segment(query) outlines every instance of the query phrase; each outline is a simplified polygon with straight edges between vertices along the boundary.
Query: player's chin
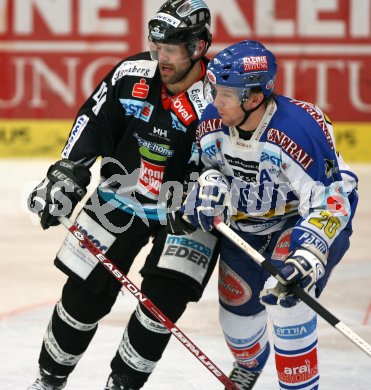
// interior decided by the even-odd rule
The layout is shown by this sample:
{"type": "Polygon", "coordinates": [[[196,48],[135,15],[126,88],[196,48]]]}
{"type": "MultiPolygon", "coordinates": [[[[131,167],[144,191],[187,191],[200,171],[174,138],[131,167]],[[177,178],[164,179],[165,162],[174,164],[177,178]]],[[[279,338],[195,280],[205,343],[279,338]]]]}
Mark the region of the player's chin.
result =
{"type": "Polygon", "coordinates": [[[176,75],[175,73],[171,74],[166,73],[164,74],[160,72],[161,79],[164,84],[175,84],[176,82],[176,75]]]}
{"type": "Polygon", "coordinates": [[[232,120],[228,115],[222,114],[220,112],[220,116],[224,125],[229,126],[234,126],[238,124],[239,123],[234,123],[236,122],[232,120]]]}

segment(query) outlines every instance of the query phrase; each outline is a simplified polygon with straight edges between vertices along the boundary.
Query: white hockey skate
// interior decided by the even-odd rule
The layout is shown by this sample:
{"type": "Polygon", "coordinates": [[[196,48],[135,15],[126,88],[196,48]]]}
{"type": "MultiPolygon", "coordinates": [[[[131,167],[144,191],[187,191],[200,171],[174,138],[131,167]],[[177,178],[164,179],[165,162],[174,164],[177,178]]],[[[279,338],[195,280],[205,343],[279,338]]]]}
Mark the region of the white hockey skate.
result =
{"type": "Polygon", "coordinates": [[[64,388],[65,386],[64,384],[61,388],[61,386],[56,386],[48,384],[39,379],[36,379],[36,380],[31,386],[26,389],[29,390],[60,390],[64,388]]]}
{"type": "Polygon", "coordinates": [[[245,369],[240,366],[235,362],[233,365],[233,368],[229,376],[229,377],[233,383],[237,385],[240,390],[252,390],[257,380],[261,373],[261,371],[249,371],[245,369]]]}
{"type": "Polygon", "coordinates": [[[56,376],[52,376],[51,374],[46,371],[42,369],[41,368],[38,377],[33,384],[29,385],[31,386],[26,389],[29,390],[62,390],[66,385],[67,381],[67,377],[65,376],[60,377],[56,376]]]}

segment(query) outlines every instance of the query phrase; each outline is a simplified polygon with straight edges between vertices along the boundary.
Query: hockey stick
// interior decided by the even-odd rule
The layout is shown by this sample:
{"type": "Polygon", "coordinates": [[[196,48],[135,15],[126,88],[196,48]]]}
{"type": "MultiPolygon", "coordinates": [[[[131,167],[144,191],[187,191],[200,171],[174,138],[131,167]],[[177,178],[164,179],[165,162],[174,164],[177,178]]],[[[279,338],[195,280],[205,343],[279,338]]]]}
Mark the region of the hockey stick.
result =
{"type": "Polygon", "coordinates": [[[186,347],[212,374],[224,385],[227,390],[239,390],[237,386],[205,355],[174,323],[162,313],[162,311],[148,298],[129,280],[127,276],[120,271],[111,260],[106,257],[67,217],[59,217],[59,221],[79,240],[82,246],[95,256],[106,270],[113,276],[142,304],[176,337],[184,347],[186,347]]]}
{"type": "MultiPolygon", "coordinates": [[[[361,349],[369,356],[371,357],[371,347],[368,343],[332,314],[315,299],[308,294],[296,284],[289,284],[288,288],[326,321],[361,349]]],[[[215,216],[214,221],[214,227],[241,249],[255,262],[264,268],[277,279],[278,272],[279,272],[277,268],[252,247],[229,227],[215,216]]]]}

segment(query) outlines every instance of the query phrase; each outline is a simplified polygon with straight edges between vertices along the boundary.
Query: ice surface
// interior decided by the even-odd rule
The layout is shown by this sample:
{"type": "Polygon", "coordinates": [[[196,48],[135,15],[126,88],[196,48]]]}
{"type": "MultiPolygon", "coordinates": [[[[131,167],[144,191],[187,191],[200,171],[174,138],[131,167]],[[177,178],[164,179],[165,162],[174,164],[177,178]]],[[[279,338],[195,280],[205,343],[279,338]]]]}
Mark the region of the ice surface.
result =
{"type": "MultiPolygon", "coordinates": [[[[66,232],[63,226],[43,231],[25,210],[25,196],[44,176],[50,162],[34,160],[0,160],[0,233],[0,390],[21,390],[26,388],[36,377],[37,361],[43,335],[55,303],[58,299],[65,277],[52,264],[53,258],[66,232]]],[[[371,344],[371,281],[371,237],[368,227],[371,216],[369,204],[371,185],[371,166],[355,166],[360,178],[360,206],[355,220],[351,248],[334,273],[321,299],[321,303],[343,322],[371,344]]],[[[321,379],[320,390],[371,390],[371,359],[335,329],[320,319],[319,324],[319,352],[321,379]]],[[[86,353],[69,379],[67,390],[102,390],[109,371],[109,364],[115,352],[128,319],[137,302],[127,291],[118,298],[112,312],[102,322],[94,339],[86,353]]],[[[228,374],[232,363],[231,355],[225,345],[218,323],[217,282],[214,274],[200,303],[190,304],[186,312],[177,325],[218,367],[228,374]]],[[[144,388],[150,390],[211,390],[224,388],[219,381],[176,339],[172,338],[164,355],[144,388]]],[[[272,355],[254,390],[278,389],[272,355]]],[[[148,248],[144,248],[129,276],[139,287],[140,283],[138,271],[148,248]]]]}

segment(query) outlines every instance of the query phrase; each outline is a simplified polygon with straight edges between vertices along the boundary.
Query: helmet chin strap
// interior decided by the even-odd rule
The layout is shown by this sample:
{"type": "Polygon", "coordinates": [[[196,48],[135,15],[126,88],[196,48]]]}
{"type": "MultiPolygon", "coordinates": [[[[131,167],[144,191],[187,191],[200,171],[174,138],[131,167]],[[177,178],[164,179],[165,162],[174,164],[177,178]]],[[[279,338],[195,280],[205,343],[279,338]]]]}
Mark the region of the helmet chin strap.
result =
{"type": "Polygon", "coordinates": [[[204,49],[201,54],[196,57],[195,59],[191,57],[189,59],[190,65],[186,71],[184,73],[180,75],[174,84],[175,84],[183,80],[189,73],[193,68],[198,61],[204,56],[208,49],[209,45],[206,45],[204,49]]]}
{"type": "Polygon", "coordinates": [[[176,84],[180,82],[187,76],[199,59],[195,60],[191,59],[189,59],[190,63],[190,66],[177,78],[173,84],[176,84]]]}
{"type": "Polygon", "coordinates": [[[246,110],[244,106],[244,101],[240,106],[241,108],[244,113],[244,116],[242,120],[236,127],[239,127],[246,123],[246,122],[251,114],[252,113],[261,107],[267,100],[268,99],[264,96],[263,100],[254,108],[250,110],[246,110]]]}

